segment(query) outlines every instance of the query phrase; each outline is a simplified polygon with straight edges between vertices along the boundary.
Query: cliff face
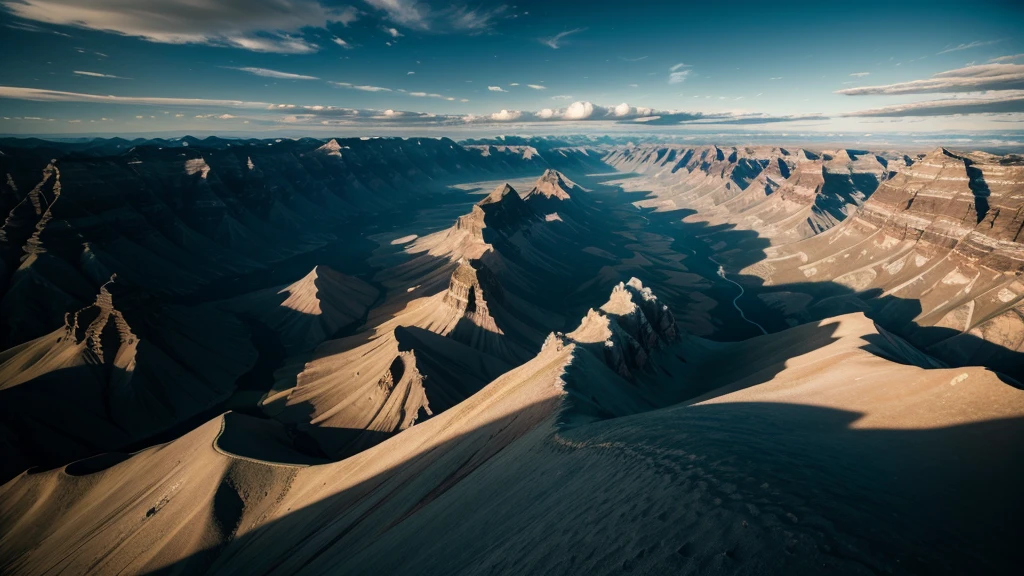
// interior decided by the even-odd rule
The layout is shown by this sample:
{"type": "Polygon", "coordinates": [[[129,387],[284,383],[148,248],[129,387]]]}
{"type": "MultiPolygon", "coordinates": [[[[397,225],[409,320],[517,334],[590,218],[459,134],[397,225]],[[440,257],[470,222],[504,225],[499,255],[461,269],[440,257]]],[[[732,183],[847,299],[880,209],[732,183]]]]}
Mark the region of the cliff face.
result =
{"type": "Polygon", "coordinates": [[[882,324],[911,339],[916,344],[955,364],[986,363],[1019,378],[1023,375],[1016,360],[1024,347],[1024,323],[1021,319],[1024,290],[1020,277],[1024,269],[1024,193],[1024,165],[985,154],[961,154],[938,148],[909,166],[892,163],[892,174],[858,212],[825,234],[794,244],[768,249],[767,258],[744,271],[758,278],[772,290],[784,290],[783,286],[812,282],[799,290],[815,292],[814,283],[833,283],[860,297],[840,295],[816,305],[818,310],[789,313],[794,322],[866,305],[882,324]]]}
{"type": "Polygon", "coordinates": [[[202,139],[99,142],[87,149],[69,143],[66,149],[17,149],[18,155],[0,156],[0,206],[6,208],[0,234],[1,345],[10,346],[37,337],[59,326],[64,311],[85,305],[103,282],[115,272],[121,284],[165,297],[185,297],[216,281],[272,267],[275,263],[325,246],[370,213],[391,212],[445,192],[447,184],[538,172],[560,162],[571,163],[576,156],[587,158],[585,151],[551,154],[553,164],[541,157],[483,155],[447,139],[369,139],[228,141],[214,138],[202,139]],[[29,326],[15,321],[18,309],[35,309],[37,321],[29,326]]]}
{"type": "Polygon", "coordinates": [[[648,145],[616,150],[606,156],[605,161],[622,171],[640,173],[642,178],[625,184],[630,189],[651,190],[651,197],[636,204],[662,211],[690,208],[699,212],[691,219],[756,231],[774,244],[783,244],[810,237],[836,225],[863,203],[887,175],[886,159],[868,153],[839,150],[817,154],[805,150],[768,147],[723,148],[715,146],[698,148],[648,145]]]}
{"type": "Polygon", "coordinates": [[[0,473],[5,478],[34,464],[52,466],[99,453],[121,449],[167,429],[224,401],[233,392],[236,379],[250,368],[257,358],[246,329],[236,318],[208,307],[188,308],[161,305],[151,299],[115,296],[115,282],[103,285],[93,303],[65,316],[64,325],[51,333],[0,353],[0,437],[6,440],[10,448],[0,473]]]}

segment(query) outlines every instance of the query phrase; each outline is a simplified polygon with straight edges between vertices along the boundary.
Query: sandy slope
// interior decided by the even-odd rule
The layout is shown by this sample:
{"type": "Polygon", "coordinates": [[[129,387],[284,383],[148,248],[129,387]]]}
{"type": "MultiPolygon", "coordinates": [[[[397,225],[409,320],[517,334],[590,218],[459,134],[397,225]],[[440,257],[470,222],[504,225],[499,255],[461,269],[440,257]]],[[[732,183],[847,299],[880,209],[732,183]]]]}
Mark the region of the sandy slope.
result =
{"type": "Polygon", "coordinates": [[[912,364],[921,361],[857,313],[730,345],[715,344],[678,334],[664,309],[637,284],[622,286],[572,334],[550,336],[537,357],[500,377],[462,403],[370,449],[338,463],[309,466],[260,462],[257,455],[273,443],[274,433],[246,434],[261,441],[225,446],[234,421],[218,419],[169,444],[141,452],[126,461],[88,475],[89,464],[20,477],[0,488],[0,568],[14,575],[54,570],[139,573],[164,568],[186,573],[250,574],[267,573],[649,573],[1008,573],[1021,560],[1016,523],[1024,470],[1017,453],[1023,437],[1024,392],[1008,387],[984,369],[926,370],[912,364]],[[643,391],[678,382],[678,378],[698,381],[702,396],[667,407],[643,391]],[[690,372],[659,379],[653,365],[672,356],[690,372]],[[632,380],[616,373],[617,357],[632,365],[632,380]],[[623,353],[607,355],[589,345],[600,342],[623,353]]]}

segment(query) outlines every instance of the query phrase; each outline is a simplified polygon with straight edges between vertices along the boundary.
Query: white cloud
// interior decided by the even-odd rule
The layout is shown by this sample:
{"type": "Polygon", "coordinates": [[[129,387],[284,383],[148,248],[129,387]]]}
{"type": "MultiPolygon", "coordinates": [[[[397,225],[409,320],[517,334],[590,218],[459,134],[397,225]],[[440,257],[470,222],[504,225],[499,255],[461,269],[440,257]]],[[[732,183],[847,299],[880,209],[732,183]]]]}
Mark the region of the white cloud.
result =
{"type": "Polygon", "coordinates": [[[571,104],[562,115],[563,118],[569,120],[576,120],[589,118],[594,113],[594,107],[592,103],[584,101],[578,101],[571,104]]]}
{"type": "Polygon", "coordinates": [[[1024,89],[1024,65],[1016,64],[983,64],[942,72],[934,75],[929,79],[906,82],[888,85],[851,88],[837,91],[838,94],[851,95],[943,93],[941,92],[969,92],[989,90],[1024,89]]]}
{"type": "Polygon", "coordinates": [[[557,95],[551,97],[551,100],[569,100],[573,99],[573,95],[557,95]]]}
{"type": "Polygon", "coordinates": [[[409,71],[408,70],[407,75],[413,75],[416,73],[413,71],[409,71]]]}
{"type": "Polygon", "coordinates": [[[254,75],[271,78],[291,80],[319,80],[319,77],[283,72],[263,68],[251,67],[223,67],[226,68],[246,72],[254,75]]]}
{"type": "Polygon", "coordinates": [[[522,113],[519,111],[512,110],[512,111],[503,109],[499,112],[491,114],[490,119],[498,121],[512,121],[517,119],[521,117],[522,113]]]}
{"type": "Polygon", "coordinates": [[[684,82],[687,79],[691,72],[688,68],[684,70],[681,70],[670,72],[668,82],[670,84],[676,84],[684,82]]]}
{"type": "Polygon", "coordinates": [[[517,83],[510,83],[509,86],[518,86],[521,84],[517,83]]]}
{"type": "Polygon", "coordinates": [[[584,28],[576,28],[568,31],[564,31],[549,38],[541,38],[540,42],[548,46],[553,49],[558,49],[562,46],[562,42],[564,38],[572,34],[573,34],[587,30],[584,28]]]}
{"type": "Polygon", "coordinates": [[[669,68],[671,72],[673,72],[678,71],[684,68],[688,68],[692,67],[691,65],[683,63],[678,63],[669,68]]]}
{"type": "Polygon", "coordinates": [[[92,77],[114,79],[130,79],[124,77],[113,75],[93,72],[87,71],[82,71],[76,70],[72,72],[77,75],[92,77]]]}
{"type": "Polygon", "coordinates": [[[549,108],[545,108],[535,113],[535,117],[542,119],[551,119],[554,115],[554,111],[549,108]]]}
{"type": "Polygon", "coordinates": [[[936,54],[943,54],[951,52],[960,51],[985,46],[992,45],[1003,41],[1001,40],[992,40],[990,41],[974,41],[964,44],[963,43],[952,47],[948,47],[936,54]]]}
{"type": "Polygon", "coordinates": [[[870,75],[870,73],[868,72],[858,72],[856,73],[852,73],[848,75],[851,77],[862,77],[870,75]]]}
{"type": "Polygon", "coordinates": [[[488,90],[494,92],[508,92],[505,90],[499,86],[488,86],[488,90]]]}
{"type": "Polygon", "coordinates": [[[631,109],[627,103],[621,103],[613,108],[614,115],[620,117],[625,116],[629,114],[631,109]]]}
{"type": "Polygon", "coordinates": [[[167,0],[126,3],[122,0],[92,0],[86,3],[79,0],[0,0],[0,4],[17,17],[42,22],[117,33],[160,43],[183,44],[199,44],[236,47],[258,52],[309,53],[317,51],[319,47],[297,35],[305,28],[324,28],[329,22],[350,23],[357,18],[357,11],[350,7],[326,7],[318,0],[276,0],[272,2],[251,2],[247,0],[167,0]]]}
{"type": "Polygon", "coordinates": [[[532,89],[537,90],[545,90],[548,88],[542,85],[532,84],[528,84],[527,86],[532,89]]]}
{"type": "Polygon", "coordinates": [[[393,38],[398,38],[404,36],[396,28],[392,27],[384,27],[383,30],[393,38]]]}
{"type": "Polygon", "coordinates": [[[332,42],[346,49],[350,49],[353,47],[346,41],[338,37],[333,37],[332,42]]]}
{"type": "Polygon", "coordinates": [[[1020,59],[1024,59],[1024,54],[1017,54],[1013,55],[1007,55],[994,58],[990,59],[989,62],[992,63],[1009,62],[1020,59]]]}

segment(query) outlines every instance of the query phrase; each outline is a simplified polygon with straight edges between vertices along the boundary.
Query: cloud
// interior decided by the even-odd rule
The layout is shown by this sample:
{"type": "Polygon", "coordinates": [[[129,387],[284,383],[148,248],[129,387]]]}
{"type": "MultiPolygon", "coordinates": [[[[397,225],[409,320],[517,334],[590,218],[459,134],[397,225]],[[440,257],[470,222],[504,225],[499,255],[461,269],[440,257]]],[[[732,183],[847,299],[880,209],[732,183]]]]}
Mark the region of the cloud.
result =
{"type": "Polygon", "coordinates": [[[534,116],[541,119],[551,119],[554,115],[554,111],[549,108],[545,108],[535,113],[534,116]]]}
{"type": "Polygon", "coordinates": [[[573,95],[557,95],[551,97],[551,100],[569,100],[573,99],[573,95]]]}
{"type": "Polygon", "coordinates": [[[1007,113],[1024,112],[1024,90],[1009,90],[997,93],[993,96],[981,97],[964,97],[911,103],[859,111],[843,114],[848,117],[901,117],[924,116],[945,116],[959,114],[1007,113]]]}
{"type": "Polygon", "coordinates": [[[71,35],[57,31],[51,30],[23,22],[11,22],[4,25],[8,28],[29,32],[42,33],[49,33],[64,37],[71,37],[71,35]]]}
{"type": "Polygon", "coordinates": [[[393,38],[398,38],[404,36],[396,28],[392,27],[383,27],[383,30],[393,38]]]}
{"type": "Polygon", "coordinates": [[[1002,40],[992,40],[990,41],[973,41],[969,43],[956,45],[958,46],[948,47],[936,54],[943,54],[951,52],[960,51],[985,46],[991,45],[1004,41],[1002,40]]]}
{"type": "Polygon", "coordinates": [[[852,73],[848,75],[851,77],[862,77],[870,75],[870,73],[868,72],[858,72],[856,73],[852,73]]]}
{"type": "Polygon", "coordinates": [[[538,39],[541,43],[546,45],[553,49],[559,49],[562,45],[562,40],[569,35],[587,30],[584,28],[578,28],[562,32],[552,37],[538,39]]]}
{"type": "Polygon", "coordinates": [[[837,91],[836,93],[845,95],[906,94],[940,93],[947,92],[970,92],[986,90],[1024,89],[1024,65],[1012,64],[982,64],[934,74],[930,79],[913,81],[887,85],[852,88],[837,91]]]}
{"type": "Polygon", "coordinates": [[[668,84],[678,84],[684,82],[688,77],[692,71],[688,69],[681,70],[675,71],[670,72],[668,80],[668,84]]]}
{"type": "Polygon", "coordinates": [[[415,72],[413,71],[409,71],[408,70],[407,75],[415,75],[415,72]]]}
{"type": "Polygon", "coordinates": [[[392,92],[393,90],[389,88],[369,85],[355,85],[351,83],[330,81],[328,83],[335,86],[368,92],[392,92]]]}
{"type": "Polygon", "coordinates": [[[251,67],[225,67],[223,68],[236,70],[263,77],[291,80],[319,80],[319,77],[283,72],[263,68],[251,67]]]}
{"type": "Polygon", "coordinates": [[[369,6],[383,13],[388,20],[398,25],[417,30],[438,33],[454,33],[458,32],[476,34],[490,29],[498,18],[507,11],[507,7],[503,5],[488,9],[451,6],[443,9],[434,9],[427,2],[419,0],[362,0],[369,6]]]}
{"type": "Polygon", "coordinates": [[[77,75],[92,77],[114,79],[131,79],[123,77],[114,75],[99,73],[87,71],[80,71],[76,70],[72,72],[77,75]]]}
{"type": "Polygon", "coordinates": [[[332,37],[332,42],[346,49],[350,49],[353,47],[346,41],[338,37],[332,37]]]}
{"type": "Polygon", "coordinates": [[[357,18],[358,12],[349,7],[326,7],[318,0],[276,0],[272,2],[252,2],[248,0],[151,0],[126,4],[124,0],[92,0],[86,3],[79,0],[0,0],[1,4],[15,16],[29,20],[122,34],[160,43],[183,44],[199,44],[234,47],[258,52],[309,53],[317,51],[320,47],[296,35],[308,28],[322,28],[333,22],[348,24],[357,18]]]}
{"type": "Polygon", "coordinates": [[[517,83],[510,83],[509,86],[518,86],[521,84],[517,83]]]}
{"type": "Polygon", "coordinates": [[[647,55],[635,58],[619,57],[621,61],[622,60],[628,62],[636,62],[641,61],[649,57],[647,55]]]}
{"type": "Polygon", "coordinates": [[[202,106],[252,108],[266,108],[270,104],[262,102],[192,98],[148,97],[101,95],[30,88],[5,86],[0,86],[0,98],[47,102],[78,102],[120,104],[153,105],[172,106],[202,106]]]}
{"type": "Polygon", "coordinates": [[[771,77],[770,76],[769,81],[775,81],[783,79],[783,77],[771,77]]]}
{"type": "Polygon", "coordinates": [[[590,117],[594,111],[593,103],[577,101],[570,105],[562,115],[563,119],[572,120],[585,119],[590,117]]]}
{"type": "Polygon", "coordinates": [[[527,86],[532,89],[537,90],[546,90],[547,88],[546,86],[535,84],[528,84],[527,86]]]}
{"type": "Polygon", "coordinates": [[[222,120],[230,119],[234,119],[238,117],[226,113],[221,114],[204,114],[196,115],[195,118],[200,119],[224,119],[222,120]]]}
{"type": "Polygon", "coordinates": [[[1024,54],[1017,54],[1013,55],[1007,55],[994,58],[990,59],[989,62],[992,63],[1009,62],[1020,59],[1024,59],[1024,54]]]}
{"type": "Polygon", "coordinates": [[[494,92],[507,92],[507,90],[504,90],[502,87],[498,86],[488,86],[488,90],[494,92]]]}
{"type": "Polygon", "coordinates": [[[678,63],[669,68],[671,72],[675,72],[685,68],[691,68],[692,66],[688,64],[682,63],[678,63]]]}
{"type": "Polygon", "coordinates": [[[630,106],[626,103],[622,103],[614,107],[613,111],[615,115],[620,117],[628,115],[630,111],[630,106]]]}
{"type": "Polygon", "coordinates": [[[516,120],[522,116],[522,113],[519,111],[511,111],[503,109],[499,112],[491,114],[490,119],[498,121],[511,121],[516,120]]]}

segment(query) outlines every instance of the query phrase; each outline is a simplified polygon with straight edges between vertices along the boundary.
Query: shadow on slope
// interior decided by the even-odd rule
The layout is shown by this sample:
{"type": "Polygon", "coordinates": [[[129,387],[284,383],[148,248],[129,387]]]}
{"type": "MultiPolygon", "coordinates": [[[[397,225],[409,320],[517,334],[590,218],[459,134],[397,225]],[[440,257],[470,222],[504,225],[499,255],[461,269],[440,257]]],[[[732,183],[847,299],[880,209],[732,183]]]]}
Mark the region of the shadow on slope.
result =
{"type": "Polygon", "coordinates": [[[727,403],[677,407],[579,426],[562,434],[543,425],[494,447],[501,430],[531,412],[551,410],[550,406],[534,406],[430,448],[390,470],[152,573],[372,572],[381,574],[492,573],[612,573],[635,570],[655,573],[764,570],[790,574],[883,572],[897,574],[1014,573],[1024,556],[1016,544],[1022,533],[1015,519],[1024,511],[1018,486],[1024,479],[1024,465],[1014,455],[1024,436],[1024,418],[1001,419],[936,429],[863,429],[856,427],[863,414],[838,409],[783,403],[727,403]]]}

